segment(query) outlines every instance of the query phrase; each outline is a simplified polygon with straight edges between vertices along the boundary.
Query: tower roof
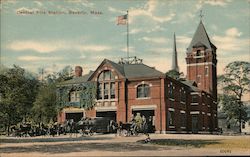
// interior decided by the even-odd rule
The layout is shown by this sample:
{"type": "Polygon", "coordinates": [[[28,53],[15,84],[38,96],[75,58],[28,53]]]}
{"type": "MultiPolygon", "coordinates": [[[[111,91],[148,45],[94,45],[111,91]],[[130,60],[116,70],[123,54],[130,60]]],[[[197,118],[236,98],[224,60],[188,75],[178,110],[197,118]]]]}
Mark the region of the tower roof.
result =
{"type": "Polygon", "coordinates": [[[201,20],[200,22],[193,37],[191,42],[187,50],[188,53],[192,52],[192,48],[195,47],[200,46],[204,46],[208,49],[213,50],[211,49],[216,49],[216,48],[211,42],[208,35],[202,22],[201,20]]]}

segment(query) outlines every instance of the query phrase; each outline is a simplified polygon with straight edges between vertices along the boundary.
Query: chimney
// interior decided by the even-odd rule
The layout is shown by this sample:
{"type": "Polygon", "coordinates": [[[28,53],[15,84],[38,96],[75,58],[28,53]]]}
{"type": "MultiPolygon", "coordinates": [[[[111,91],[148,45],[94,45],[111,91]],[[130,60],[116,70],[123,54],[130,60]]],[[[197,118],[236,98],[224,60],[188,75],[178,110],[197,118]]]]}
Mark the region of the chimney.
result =
{"type": "Polygon", "coordinates": [[[82,67],[80,66],[76,66],[75,69],[75,77],[81,77],[82,75],[82,67]]]}

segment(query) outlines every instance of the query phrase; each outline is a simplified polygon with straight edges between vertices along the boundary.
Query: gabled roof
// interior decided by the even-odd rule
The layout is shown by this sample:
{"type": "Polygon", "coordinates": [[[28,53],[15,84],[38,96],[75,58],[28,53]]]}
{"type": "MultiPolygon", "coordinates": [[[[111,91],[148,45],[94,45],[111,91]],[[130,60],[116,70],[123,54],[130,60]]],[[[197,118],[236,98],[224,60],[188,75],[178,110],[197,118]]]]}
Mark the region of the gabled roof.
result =
{"type": "Polygon", "coordinates": [[[87,82],[89,78],[93,73],[95,71],[90,71],[89,73],[80,77],[76,77],[66,81],[60,83],[57,85],[64,85],[73,84],[77,84],[87,82]]]}
{"type": "MultiPolygon", "coordinates": [[[[113,68],[125,78],[128,79],[145,78],[160,77],[165,75],[163,73],[159,71],[154,68],[148,66],[144,64],[119,64],[114,62],[107,59],[104,59],[104,60],[99,66],[97,69],[105,63],[109,63],[113,68]]],[[[90,78],[91,79],[93,76],[90,77],[90,78]]]]}
{"type": "Polygon", "coordinates": [[[216,48],[211,42],[208,35],[202,22],[201,20],[200,22],[193,37],[191,42],[187,50],[188,53],[192,52],[192,48],[195,47],[197,47],[199,45],[205,46],[208,49],[213,50],[211,49],[216,49],[216,48]]]}
{"type": "Polygon", "coordinates": [[[185,81],[180,81],[187,86],[188,86],[191,91],[197,92],[201,91],[196,85],[195,81],[187,80],[183,80],[185,81]]]}

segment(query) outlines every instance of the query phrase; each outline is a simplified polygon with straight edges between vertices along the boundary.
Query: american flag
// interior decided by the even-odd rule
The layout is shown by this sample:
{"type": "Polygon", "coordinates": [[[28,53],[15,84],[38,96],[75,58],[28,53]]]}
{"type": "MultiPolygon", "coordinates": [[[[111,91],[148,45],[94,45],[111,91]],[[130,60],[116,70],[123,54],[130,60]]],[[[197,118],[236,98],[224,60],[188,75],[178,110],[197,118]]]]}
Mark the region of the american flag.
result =
{"type": "Polygon", "coordinates": [[[117,17],[117,25],[126,25],[127,23],[127,18],[128,20],[127,15],[126,13],[126,15],[122,15],[117,17]]]}

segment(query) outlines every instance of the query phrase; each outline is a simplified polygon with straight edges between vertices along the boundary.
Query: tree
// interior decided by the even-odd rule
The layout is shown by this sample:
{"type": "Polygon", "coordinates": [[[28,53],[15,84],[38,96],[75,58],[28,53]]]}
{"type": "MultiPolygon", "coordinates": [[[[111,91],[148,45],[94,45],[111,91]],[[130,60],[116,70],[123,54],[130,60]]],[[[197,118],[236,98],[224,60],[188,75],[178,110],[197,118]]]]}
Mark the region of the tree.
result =
{"type": "Polygon", "coordinates": [[[58,72],[58,76],[56,82],[60,82],[72,79],[73,77],[73,68],[70,66],[65,66],[62,70],[58,72]]]}
{"type": "Polygon", "coordinates": [[[250,63],[248,62],[240,61],[237,61],[230,63],[224,68],[225,74],[219,77],[219,82],[222,87],[223,93],[220,97],[223,107],[222,109],[226,114],[229,120],[236,120],[239,124],[239,131],[241,134],[241,127],[242,121],[246,120],[246,109],[244,105],[242,100],[243,94],[249,92],[249,88],[250,78],[249,80],[250,72],[250,63]]]}
{"type": "Polygon", "coordinates": [[[45,84],[39,87],[38,94],[34,103],[32,110],[34,116],[33,117],[34,122],[37,124],[43,123],[48,124],[52,118],[53,121],[55,119],[57,114],[56,107],[56,87],[54,83],[50,83],[52,84],[45,84]]]}
{"type": "Polygon", "coordinates": [[[9,135],[9,129],[11,125],[15,125],[21,121],[26,119],[31,116],[31,109],[36,96],[36,92],[38,87],[38,82],[31,74],[27,72],[23,69],[15,65],[14,66],[14,67],[6,70],[2,73],[0,75],[0,91],[1,95],[0,108],[0,114],[1,124],[3,124],[9,135]]]}
{"type": "Polygon", "coordinates": [[[180,78],[183,74],[183,72],[179,72],[175,70],[170,70],[165,74],[168,76],[175,79],[180,79],[180,78]]]}

